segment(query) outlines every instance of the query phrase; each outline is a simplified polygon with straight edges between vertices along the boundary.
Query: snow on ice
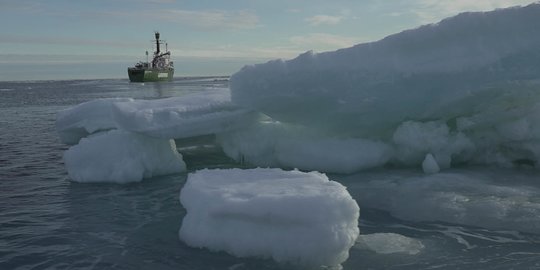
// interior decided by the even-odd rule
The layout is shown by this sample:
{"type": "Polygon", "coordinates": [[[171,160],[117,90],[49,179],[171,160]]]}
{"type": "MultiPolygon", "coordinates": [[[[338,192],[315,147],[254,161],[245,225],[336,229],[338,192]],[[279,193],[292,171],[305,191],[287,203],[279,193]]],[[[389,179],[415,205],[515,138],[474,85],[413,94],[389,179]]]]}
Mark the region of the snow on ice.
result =
{"type": "Polygon", "coordinates": [[[187,212],[179,232],[180,238],[190,246],[207,248],[216,251],[225,251],[236,256],[243,257],[253,256],[271,258],[277,261],[314,267],[322,265],[336,266],[348,259],[348,251],[354,245],[359,233],[358,225],[359,207],[349,194],[344,186],[328,179],[326,175],[316,172],[284,171],[280,169],[259,169],[246,170],[235,169],[219,170],[202,170],[188,175],[188,179],[180,194],[180,200],[187,212]]]}

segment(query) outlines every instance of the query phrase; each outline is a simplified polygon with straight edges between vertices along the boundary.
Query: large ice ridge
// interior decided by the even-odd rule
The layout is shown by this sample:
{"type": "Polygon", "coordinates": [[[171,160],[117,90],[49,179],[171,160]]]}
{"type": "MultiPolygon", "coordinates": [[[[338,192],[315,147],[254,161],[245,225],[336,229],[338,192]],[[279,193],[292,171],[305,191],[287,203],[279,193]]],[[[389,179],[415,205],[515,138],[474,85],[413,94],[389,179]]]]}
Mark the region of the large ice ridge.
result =
{"type": "MultiPolygon", "coordinates": [[[[350,48],[321,53],[307,52],[291,60],[276,60],[263,64],[246,66],[231,78],[232,101],[237,104],[260,111],[279,121],[295,123],[320,129],[360,136],[375,137],[388,136],[401,123],[408,120],[417,121],[439,120],[453,122],[459,117],[468,117],[479,113],[480,105],[494,102],[510,93],[515,100],[514,107],[525,101],[538,100],[535,81],[540,75],[540,4],[533,4],[529,6],[497,10],[490,12],[464,13],[437,23],[402,32],[375,42],[360,44],[350,48]]],[[[507,110],[511,104],[501,104],[496,110],[507,110]]]]}
{"type": "MultiPolygon", "coordinates": [[[[231,77],[232,102],[259,111],[284,124],[299,126],[335,139],[360,139],[386,144],[393,152],[384,162],[374,162],[376,166],[388,163],[419,166],[430,153],[436,162],[431,168],[447,168],[457,163],[494,164],[509,167],[518,164],[535,165],[540,157],[540,13],[540,4],[484,12],[464,13],[437,23],[402,32],[375,42],[360,44],[350,48],[321,53],[307,52],[291,60],[276,60],[263,64],[246,66],[231,77]]],[[[379,156],[383,148],[370,147],[364,150],[379,156]]],[[[226,135],[227,148],[231,151],[235,139],[226,135]]],[[[258,156],[251,151],[243,156],[258,156]]],[[[250,136],[242,134],[244,142],[250,136]]],[[[254,162],[258,164],[259,156],[254,162]]]]}

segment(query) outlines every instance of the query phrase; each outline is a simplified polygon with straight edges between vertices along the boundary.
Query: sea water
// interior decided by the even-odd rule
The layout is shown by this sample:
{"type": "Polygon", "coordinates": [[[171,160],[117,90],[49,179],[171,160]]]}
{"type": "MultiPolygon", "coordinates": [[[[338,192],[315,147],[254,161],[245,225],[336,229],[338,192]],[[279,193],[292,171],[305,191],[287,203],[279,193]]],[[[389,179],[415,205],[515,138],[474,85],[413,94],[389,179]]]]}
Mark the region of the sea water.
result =
{"type": "MultiPolygon", "coordinates": [[[[281,265],[264,258],[237,258],[226,253],[188,247],[178,239],[178,230],[185,212],[178,199],[179,192],[186,180],[186,173],[146,179],[139,183],[123,185],[113,184],[83,184],[69,181],[61,156],[68,147],[60,142],[54,127],[57,112],[79,103],[99,98],[128,97],[139,99],[155,99],[182,95],[210,88],[225,89],[229,86],[222,78],[186,78],[167,83],[130,83],[126,80],[83,80],[59,81],[0,82],[0,269],[282,269],[297,269],[291,265],[281,265]]],[[[504,220],[497,224],[482,222],[464,225],[458,217],[443,218],[444,222],[409,218],[411,211],[422,212],[427,216],[436,214],[432,208],[411,204],[414,209],[401,209],[399,204],[441,191],[439,186],[426,184],[421,168],[381,168],[349,175],[328,174],[329,178],[343,184],[361,207],[360,226],[361,235],[382,236],[369,238],[378,248],[366,248],[366,243],[359,241],[350,251],[350,258],[342,265],[345,269],[540,269],[540,236],[535,228],[538,219],[530,219],[529,223],[519,227],[519,221],[504,220]],[[386,199],[395,204],[388,206],[380,203],[386,199]],[[400,241],[404,237],[415,240],[411,242],[400,241]]],[[[456,185],[454,193],[474,196],[476,191],[493,187],[539,187],[540,171],[530,168],[508,169],[466,166],[442,171],[442,175],[459,179],[473,179],[474,185],[456,185]]],[[[204,138],[204,147],[180,147],[189,172],[204,168],[247,168],[250,164],[240,164],[227,157],[218,146],[214,145],[212,137],[204,138]]],[[[523,203],[523,196],[508,197],[505,203],[514,204],[523,203]]],[[[481,209],[467,214],[480,214],[491,209],[481,209]]],[[[528,198],[528,203],[538,202],[540,198],[528,198]]],[[[450,183],[443,191],[454,192],[450,183]]],[[[508,217],[518,220],[520,216],[508,217]]]]}

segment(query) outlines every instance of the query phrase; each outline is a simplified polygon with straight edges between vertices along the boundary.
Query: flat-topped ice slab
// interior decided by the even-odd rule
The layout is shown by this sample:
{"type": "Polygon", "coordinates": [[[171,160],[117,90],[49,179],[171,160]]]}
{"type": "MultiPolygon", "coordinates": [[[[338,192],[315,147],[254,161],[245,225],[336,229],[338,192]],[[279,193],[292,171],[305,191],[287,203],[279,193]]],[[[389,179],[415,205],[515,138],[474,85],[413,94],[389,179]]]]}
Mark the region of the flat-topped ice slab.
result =
{"type": "Polygon", "coordinates": [[[348,258],[348,251],[354,244],[359,234],[358,224],[359,208],[344,186],[328,179],[326,175],[316,172],[285,171],[280,169],[258,169],[245,170],[236,169],[218,170],[203,170],[190,174],[187,181],[180,194],[180,201],[187,211],[179,232],[180,239],[190,246],[210,249],[214,251],[224,251],[239,257],[253,256],[258,257],[271,258],[277,261],[309,266],[333,266],[341,264],[348,258]]]}
{"type": "Polygon", "coordinates": [[[98,99],[82,103],[62,111],[58,112],[56,122],[56,129],[62,142],[68,144],[77,144],[81,138],[88,136],[90,134],[100,131],[108,130],[117,128],[117,125],[111,117],[112,113],[111,112],[112,105],[117,102],[123,102],[134,101],[130,98],[108,98],[106,99],[98,99]]]}
{"type": "Polygon", "coordinates": [[[153,137],[178,139],[211,134],[232,130],[248,125],[259,116],[256,113],[233,104],[230,100],[230,91],[223,89],[209,90],[176,97],[156,100],[133,100],[126,102],[115,103],[113,114],[115,122],[123,129],[153,137]]]}
{"type": "Polygon", "coordinates": [[[113,129],[121,129],[157,138],[170,139],[179,139],[203,135],[207,135],[234,130],[249,125],[259,117],[258,113],[233,104],[230,99],[230,91],[226,89],[205,90],[181,96],[154,100],[136,100],[129,98],[119,98],[99,99],[79,104],[58,113],[56,123],[56,128],[62,141],[67,144],[76,144],[81,139],[93,133],[113,129]]]}

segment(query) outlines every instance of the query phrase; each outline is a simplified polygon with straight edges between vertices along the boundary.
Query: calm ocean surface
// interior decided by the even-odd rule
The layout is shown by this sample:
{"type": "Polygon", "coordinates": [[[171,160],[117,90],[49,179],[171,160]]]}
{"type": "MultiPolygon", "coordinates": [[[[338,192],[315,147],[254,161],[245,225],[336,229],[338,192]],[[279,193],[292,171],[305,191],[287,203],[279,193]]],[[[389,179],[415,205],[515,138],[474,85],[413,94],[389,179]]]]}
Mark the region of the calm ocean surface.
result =
{"type": "MultiPolygon", "coordinates": [[[[57,112],[70,106],[98,98],[125,97],[148,99],[171,97],[207,88],[227,88],[227,82],[220,80],[178,79],[170,83],[131,84],[126,80],[91,80],[16,82],[0,82],[0,269],[262,269],[296,269],[292,266],[279,265],[270,260],[236,258],[225,253],[191,248],[179,241],[177,236],[185,212],[178,200],[179,192],[186,179],[187,173],[147,179],[140,183],[124,185],[110,184],[83,184],[70,181],[64,168],[61,155],[69,147],[59,142],[54,125],[57,112]]],[[[362,234],[379,233],[396,233],[420,240],[425,248],[416,255],[402,254],[378,254],[369,250],[353,247],[348,261],[342,265],[346,269],[540,269],[540,235],[520,232],[516,230],[492,230],[484,228],[437,222],[414,222],[401,220],[371,206],[362,204],[365,188],[361,183],[363,179],[396,178],[422,172],[412,169],[382,169],[353,175],[328,175],[345,185],[361,207],[360,228],[362,234]]],[[[189,171],[205,168],[241,167],[222,154],[218,147],[195,149],[183,154],[189,171]]],[[[540,173],[529,170],[523,171],[483,168],[454,168],[455,174],[476,174],[515,177],[521,181],[539,183],[540,173]]]]}

